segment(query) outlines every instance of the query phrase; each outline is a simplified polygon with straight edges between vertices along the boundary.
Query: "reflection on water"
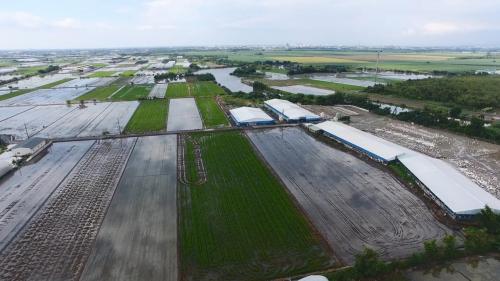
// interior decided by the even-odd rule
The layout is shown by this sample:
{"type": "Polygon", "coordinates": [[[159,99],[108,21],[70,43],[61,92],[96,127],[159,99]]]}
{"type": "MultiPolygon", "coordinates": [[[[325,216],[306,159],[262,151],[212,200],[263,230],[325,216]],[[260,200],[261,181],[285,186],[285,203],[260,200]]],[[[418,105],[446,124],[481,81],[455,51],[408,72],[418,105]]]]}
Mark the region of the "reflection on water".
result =
{"type": "Polygon", "coordinates": [[[211,69],[201,70],[196,73],[201,74],[211,73],[215,77],[217,82],[234,92],[242,91],[243,92],[248,93],[252,92],[253,88],[241,82],[241,78],[229,74],[237,68],[220,68],[216,69],[211,69]]]}

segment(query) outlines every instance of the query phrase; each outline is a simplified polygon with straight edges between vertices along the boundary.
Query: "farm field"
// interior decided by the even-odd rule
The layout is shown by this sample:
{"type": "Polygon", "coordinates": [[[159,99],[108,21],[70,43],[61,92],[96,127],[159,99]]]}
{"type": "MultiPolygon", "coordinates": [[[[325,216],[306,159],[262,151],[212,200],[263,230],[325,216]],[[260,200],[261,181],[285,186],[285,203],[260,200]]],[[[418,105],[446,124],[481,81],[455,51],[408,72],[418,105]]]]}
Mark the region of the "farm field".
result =
{"type": "Polygon", "coordinates": [[[168,115],[167,124],[167,131],[194,130],[202,129],[203,127],[202,121],[194,98],[181,98],[177,99],[170,99],[168,115]]]}
{"type": "Polygon", "coordinates": [[[330,95],[335,93],[334,91],[317,88],[308,86],[300,85],[294,85],[290,86],[273,86],[272,88],[291,93],[295,94],[314,95],[330,95]]]}
{"type": "Polygon", "coordinates": [[[170,83],[166,92],[166,97],[169,98],[175,98],[188,97],[192,94],[190,94],[190,90],[187,83],[170,83]]]}
{"type": "Polygon", "coordinates": [[[29,105],[38,105],[61,104],[65,104],[67,100],[73,100],[79,96],[84,94],[91,90],[90,88],[64,88],[42,89],[37,90],[7,99],[0,102],[0,106],[6,106],[29,105]]]}
{"type": "Polygon", "coordinates": [[[123,71],[121,74],[120,72],[120,76],[125,77],[133,77],[136,72],[135,70],[125,70],[127,71],[123,71]]]}
{"type": "Polygon", "coordinates": [[[259,79],[255,79],[269,86],[277,86],[282,87],[286,86],[303,85],[323,89],[341,92],[348,92],[359,91],[365,89],[365,87],[361,86],[350,85],[346,84],[331,82],[316,80],[305,78],[298,78],[300,79],[279,80],[259,79]]]}
{"type": "Polygon", "coordinates": [[[48,89],[21,90],[21,92],[15,92],[11,94],[0,96],[0,106],[31,105],[61,104],[65,104],[69,100],[73,100],[97,87],[106,85],[112,82],[112,78],[88,78],[84,79],[73,79],[48,89]]]}
{"type": "Polygon", "coordinates": [[[153,280],[178,281],[177,260],[177,135],[144,137],[139,138],[133,150],[98,234],[93,250],[86,264],[81,280],[153,280]]]}
{"type": "MultiPolygon", "coordinates": [[[[500,68],[500,60],[496,57],[486,58],[486,52],[472,53],[455,52],[449,51],[444,52],[434,51],[417,52],[409,50],[407,51],[402,50],[398,51],[384,50],[380,58],[379,68],[385,70],[396,70],[422,72],[442,71],[459,72],[474,71],[480,69],[500,68]]],[[[253,50],[244,50],[231,52],[216,50],[214,51],[193,51],[183,53],[189,55],[222,56],[232,61],[249,62],[272,60],[288,60],[306,64],[340,64],[355,68],[368,68],[375,69],[377,64],[377,55],[375,50],[371,51],[343,50],[275,50],[263,51],[259,50],[258,54],[253,50]]]]}
{"type": "Polygon", "coordinates": [[[169,84],[155,84],[148,96],[148,97],[153,98],[164,98],[167,91],[168,85],[169,84]]]}
{"type": "Polygon", "coordinates": [[[30,92],[34,90],[31,89],[23,89],[25,90],[20,90],[14,91],[7,93],[8,92],[2,93],[1,93],[0,97],[0,101],[1,101],[16,97],[30,92]]]}
{"type": "Polygon", "coordinates": [[[0,111],[0,122],[15,116],[21,113],[31,109],[34,107],[30,106],[20,106],[18,107],[2,107],[0,111]]]}
{"type": "Polygon", "coordinates": [[[424,203],[389,174],[349,154],[330,147],[314,139],[299,128],[285,128],[257,131],[248,131],[248,136],[267,161],[280,177],[306,213],[341,260],[348,264],[353,264],[355,254],[361,253],[365,246],[374,249],[384,260],[407,257],[416,251],[422,249],[425,241],[433,239],[438,240],[453,232],[437,221],[424,203]]]}
{"type": "MultiPolygon", "coordinates": [[[[38,106],[23,111],[0,122],[0,134],[12,135],[19,139],[27,139],[26,131],[29,136],[54,137],[99,136],[103,134],[118,134],[124,127],[132,116],[135,110],[140,104],[136,101],[130,102],[120,102],[106,103],[86,104],[85,108],[75,105],[60,105],[38,106]]],[[[17,109],[26,107],[14,107],[17,109]]]]}
{"type": "Polygon", "coordinates": [[[139,106],[133,114],[132,117],[127,124],[125,128],[125,132],[130,133],[135,133],[156,132],[165,130],[167,122],[168,106],[169,105],[167,100],[141,100],[139,106]]]}
{"type": "Polygon", "coordinates": [[[44,85],[39,88],[43,89],[49,89],[60,85],[70,81],[74,79],[75,78],[66,78],[64,79],[50,83],[44,85]]]}
{"type": "Polygon", "coordinates": [[[47,199],[68,174],[87,151],[93,143],[93,141],[85,141],[81,142],[56,143],[50,149],[49,153],[43,157],[40,161],[23,167],[4,179],[0,180],[0,188],[2,191],[0,198],[0,232],[0,252],[17,234],[23,227],[43,205],[47,199]]]}
{"type": "Polygon", "coordinates": [[[116,71],[96,71],[98,72],[94,72],[87,76],[88,77],[92,78],[101,77],[109,77],[114,76],[112,75],[116,73],[116,71]]]}
{"type": "Polygon", "coordinates": [[[197,81],[199,82],[191,83],[188,85],[190,88],[190,93],[192,96],[199,97],[211,97],[219,95],[223,95],[226,93],[223,89],[213,82],[209,81],[197,81]]]}
{"type": "MultiPolygon", "coordinates": [[[[13,135],[17,139],[25,139],[34,136],[46,127],[50,126],[62,117],[74,110],[75,110],[75,107],[69,107],[65,105],[50,105],[48,106],[27,107],[30,109],[0,122],[0,134],[13,135]]],[[[13,108],[19,108],[18,106],[13,108]]]]}
{"type": "Polygon", "coordinates": [[[178,74],[182,74],[187,73],[188,70],[189,69],[180,65],[174,65],[173,67],[169,69],[170,74],[171,73],[178,74]]]}
{"type": "Polygon", "coordinates": [[[204,127],[209,128],[225,126],[229,126],[229,123],[226,116],[217,103],[216,104],[215,98],[211,97],[196,97],[196,103],[201,115],[203,121],[204,127]]]}
{"type": "Polygon", "coordinates": [[[182,137],[179,153],[183,153],[184,163],[179,163],[180,191],[180,248],[183,280],[265,280],[323,269],[333,265],[333,261],[325,246],[314,233],[277,180],[255,154],[248,140],[239,132],[220,132],[218,133],[197,133],[182,137]]]}
{"type": "Polygon", "coordinates": [[[147,97],[150,92],[152,88],[152,86],[137,85],[131,86],[130,85],[123,88],[118,92],[111,97],[112,100],[119,101],[129,101],[136,100],[147,97]]]}
{"type": "Polygon", "coordinates": [[[0,280],[38,280],[42,279],[55,280],[76,280],[83,270],[83,264],[89,255],[95,238],[119,179],[136,139],[102,140],[93,144],[67,177],[57,187],[44,206],[0,254],[0,280]]]}
{"type": "Polygon", "coordinates": [[[38,88],[67,78],[71,78],[72,76],[68,74],[53,74],[55,75],[35,76],[24,79],[5,85],[0,86],[0,93],[4,91],[10,91],[9,86],[12,86],[13,88],[17,88],[21,90],[32,89],[38,88]]]}
{"type": "Polygon", "coordinates": [[[89,92],[83,95],[78,97],[77,100],[105,100],[109,98],[113,93],[117,91],[120,87],[116,85],[109,85],[111,86],[100,87],[96,88],[89,92]]]}

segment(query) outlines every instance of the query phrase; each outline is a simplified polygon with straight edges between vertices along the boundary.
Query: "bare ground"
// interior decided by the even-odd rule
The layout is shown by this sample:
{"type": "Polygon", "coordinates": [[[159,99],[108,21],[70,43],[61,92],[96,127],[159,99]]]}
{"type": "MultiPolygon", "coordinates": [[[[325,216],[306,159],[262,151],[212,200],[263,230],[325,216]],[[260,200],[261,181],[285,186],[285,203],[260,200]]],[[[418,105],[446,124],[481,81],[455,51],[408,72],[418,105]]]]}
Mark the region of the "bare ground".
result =
{"type": "Polygon", "coordinates": [[[57,188],[45,205],[22,231],[7,247],[0,255],[0,280],[77,280],[87,258],[90,253],[91,247],[111,199],[114,191],[129,155],[135,139],[126,139],[99,141],[95,143],[79,162],[68,176],[57,188]]]}
{"type": "Polygon", "coordinates": [[[422,248],[423,242],[432,239],[440,239],[447,234],[453,234],[451,230],[436,220],[423,202],[389,174],[347,153],[332,148],[308,135],[299,128],[283,128],[276,129],[246,132],[269,164],[274,169],[297,200],[302,208],[342,261],[349,264],[354,263],[354,256],[362,251],[364,247],[369,247],[379,252],[384,259],[389,259],[405,257],[422,248]]]}

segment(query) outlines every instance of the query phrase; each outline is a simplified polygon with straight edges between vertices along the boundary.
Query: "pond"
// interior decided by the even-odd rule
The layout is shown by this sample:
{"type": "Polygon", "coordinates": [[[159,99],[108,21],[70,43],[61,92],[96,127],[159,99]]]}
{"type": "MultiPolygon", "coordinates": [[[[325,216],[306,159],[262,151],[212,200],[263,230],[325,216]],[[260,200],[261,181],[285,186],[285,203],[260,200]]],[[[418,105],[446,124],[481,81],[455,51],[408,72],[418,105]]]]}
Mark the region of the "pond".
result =
{"type": "Polygon", "coordinates": [[[236,68],[220,68],[216,69],[211,69],[201,70],[195,73],[202,74],[211,73],[215,77],[217,82],[222,85],[234,92],[242,91],[243,92],[248,93],[252,92],[253,88],[241,82],[241,78],[236,76],[230,75],[236,68]]]}

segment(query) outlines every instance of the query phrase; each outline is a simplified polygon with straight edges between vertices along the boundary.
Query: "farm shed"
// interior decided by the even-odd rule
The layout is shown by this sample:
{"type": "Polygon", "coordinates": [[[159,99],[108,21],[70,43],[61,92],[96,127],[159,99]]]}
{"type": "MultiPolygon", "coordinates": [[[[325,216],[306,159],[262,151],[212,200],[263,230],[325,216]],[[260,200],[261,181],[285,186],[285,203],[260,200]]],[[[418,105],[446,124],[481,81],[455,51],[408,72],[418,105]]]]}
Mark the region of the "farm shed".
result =
{"type": "Polygon", "coordinates": [[[264,125],[270,125],[276,122],[260,108],[246,107],[239,107],[241,108],[232,109],[230,110],[231,118],[233,119],[237,126],[243,126],[264,125]]]}
{"type": "Polygon", "coordinates": [[[416,152],[411,152],[398,157],[399,161],[403,164],[414,177],[416,181],[421,187],[427,195],[437,203],[452,217],[460,220],[473,218],[476,215],[487,205],[496,213],[500,214],[500,201],[489,193],[481,188],[476,184],[449,164],[442,160],[433,158],[416,152]]]}
{"type": "Polygon", "coordinates": [[[387,141],[378,137],[342,123],[340,122],[327,121],[314,125],[314,126],[324,132],[323,134],[357,151],[366,155],[373,159],[381,162],[385,164],[392,161],[396,160],[397,157],[409,151],[409,150],[387,141]]]}
{"type": "Polygon", "coordinates": [[[13,152],[15,156],[25,156],[34,154],[40,151],[47,143],[47,139],[35,137],[28,139],[22,143],[19,144],[14,147],[13,147],[11,151],[13,152]]]}
{"type": "Polygon", "coordinates": [[[281,118],[288,122],[312,122],[321,120],[320,116],[317,115],[291,102],[286,100],[276,99],[272,99],[264,102],[265,107],[269,109],[276,114],[281,118]]]}

